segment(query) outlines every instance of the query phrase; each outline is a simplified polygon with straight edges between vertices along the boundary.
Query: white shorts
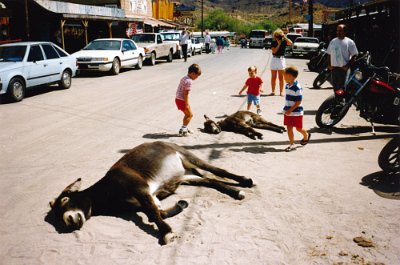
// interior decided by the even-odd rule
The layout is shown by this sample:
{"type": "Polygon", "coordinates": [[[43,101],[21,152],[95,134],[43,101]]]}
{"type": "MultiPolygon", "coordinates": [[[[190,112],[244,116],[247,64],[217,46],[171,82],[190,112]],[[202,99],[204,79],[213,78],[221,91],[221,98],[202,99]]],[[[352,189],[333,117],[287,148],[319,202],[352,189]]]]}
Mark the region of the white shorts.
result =
{"type": "Polygon", "coordinates": [[[272,57],[271,63],[270,65],[270,69],[273,70],[284,70],[286,66],[285,59],[283,56],[281,57],[272,57]]]}

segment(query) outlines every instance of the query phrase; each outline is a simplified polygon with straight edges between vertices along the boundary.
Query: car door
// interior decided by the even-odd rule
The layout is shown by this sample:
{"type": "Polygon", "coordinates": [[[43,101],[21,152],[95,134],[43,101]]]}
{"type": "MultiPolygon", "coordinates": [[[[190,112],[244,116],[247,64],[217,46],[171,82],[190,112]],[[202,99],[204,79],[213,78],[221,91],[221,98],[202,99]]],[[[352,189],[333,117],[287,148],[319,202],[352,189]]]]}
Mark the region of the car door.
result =
{"type": "Polygon", "coordinates": [[[137,55],[135,55],[135,50],[136,48],[131,40],[123,40],[122,47],[122,57],[121,64],[124,66],[132,66],[136,64],[137,62],[137,55]]]}
{"type": "Polygon", "coordinates": [[[63,69],[63,62],[54,47],[50,44],[44,44],[40,45],[42,46],[46,59],[47,66],[49,71],[49,82],[55,82],[60,80],[61,78],[61,72],[63,69]]]}
{"type": "Polygon", "coordinates": [[[158,57],[166,56],[167,54],[166,49],[167,49],[166,45],[163,44],[163,39],[162,41],[161,35],[157,35],[157,44],[156,46],[157,54],[159,54],[158,57]]]}
{"type": "Polygon", "coordinates": [[[27,79],[26,77],[27,86],[25,87],[29,87],[47,83],[49,83],[50,70],[46,61],[45,60],[43,52],[39,44],[35,44],[30,46],[29,52],[26,65],[27,67],[27,79]]]}

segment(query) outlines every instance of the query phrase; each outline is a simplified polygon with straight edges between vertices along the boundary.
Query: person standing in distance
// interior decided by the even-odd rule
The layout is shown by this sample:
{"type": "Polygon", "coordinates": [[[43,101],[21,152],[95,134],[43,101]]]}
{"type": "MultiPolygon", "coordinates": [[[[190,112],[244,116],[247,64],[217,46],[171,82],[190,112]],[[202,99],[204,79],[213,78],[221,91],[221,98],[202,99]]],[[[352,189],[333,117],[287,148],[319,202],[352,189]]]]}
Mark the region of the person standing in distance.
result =
{"type": "Polygon", "coordinates": [[[346,27],[343,23],[337,26],[337,37],[330,41],[327,51],[328,57],[328,68],[332,73],[332,84],[335,91],[339,90],[344,88],[345,83],[348,69],[355,59],[358,52],[357,48],[353,40],[347,37],[346,36],[346,27]]]}
{"type": "Polygon", "coordinates": [[[210,49],[211,37],[209,34],[209,33],[207,30],[204,40],[205,41],[206,53],[208,54],[210,53],[210,49]]]}
{"type": "Polygon", "coordinates": [[[271,85],[272,91],[269,95],[274,97],[275,93],[276,82],[277,76],[279,80],[280,96],[283,96],[284,81],[283,72],[286,66],[285,57],[285,52],[286,46],[292,46],[292,41],[286,37],[281,29],[277,29],[273,34],[273,39],[271,43],[272,57],[270,66],[271,70],[271,85]]]}
{"type": "Polygon", "coordinates": [[[186,63],[187,59],[187,54],[189,39],[189,33],[185,28],[182,32],[182,33],[180,41],[180,46],[181,44],[184,60],[186,63]]]}

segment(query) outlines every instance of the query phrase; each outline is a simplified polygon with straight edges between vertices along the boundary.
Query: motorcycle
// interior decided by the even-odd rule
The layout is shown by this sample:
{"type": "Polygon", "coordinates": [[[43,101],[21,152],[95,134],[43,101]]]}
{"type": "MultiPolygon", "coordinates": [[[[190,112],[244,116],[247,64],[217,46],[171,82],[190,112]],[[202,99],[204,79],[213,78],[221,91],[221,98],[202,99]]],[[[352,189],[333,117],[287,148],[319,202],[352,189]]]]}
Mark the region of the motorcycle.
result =
{"type": "Polygon", "coordinates": [[[350,77],[345,81],[345,90],[338,90],[324,101],[319,108],[316,115],[315,120],[318,126],[322,128],[331,128],[343,119],[353,104],[360,112],[360,116],[371,123],[374,134],[374,123],[396,125],[400,125],[400,75],[395,73],[391,73],[388,67],[377,67],[371,64],[371,56],[367,51],[364,55],[360,52],[351,68],[350,77]]]}
{"type": "Polygon", "coordinates": [[[332,77],[331,72],[328,68],[324,68],[326,69],[322,70],[314,80],[313,83],[313,88],[316,89],[320,89],[323,84],[327,81],[331,84],[332,84],[331,77],[332,77]]]}
{"type": "Polygon", "coordinates": [[[396,136],[385,145],[381,151],[378,157],[378,163],[382,170],[387,173],[391,174],[395,174],[400,172],[400,136],[396,136]]]}
{"type": "Polygon", "coordinates": [[[321,42],[318,48],[318,53],[310,59],[310,61],[306,64],[308,65],[308,69],[313,72],[320,72],[327,68],[328,64],[327,57],[327,53],[325,49],[324,48],[325,43],[323,42],[321,42]]]}

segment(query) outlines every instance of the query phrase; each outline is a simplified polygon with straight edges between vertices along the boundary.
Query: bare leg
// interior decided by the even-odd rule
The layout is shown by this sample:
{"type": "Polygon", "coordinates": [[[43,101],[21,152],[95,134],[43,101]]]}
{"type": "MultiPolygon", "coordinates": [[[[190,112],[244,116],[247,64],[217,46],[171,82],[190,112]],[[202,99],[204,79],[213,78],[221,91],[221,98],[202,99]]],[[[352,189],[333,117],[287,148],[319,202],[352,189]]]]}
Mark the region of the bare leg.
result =
{"type": "Polygon", "coordinates": [[[308,138],[308,133],[305,129],[301,128],[297,128],[295,129],[303,135],[303,140],[305,140],[305,142],[308,138]]]}
{"type": "Polygon", "coordinates": [[[190,106],[189,108],[188,106],[184,112],[184,116],[185,115],[183,119],[183,125],[186,126],[189,124],[193,116],[190,106]]]}
{"type": "Polygon", "coordinates": [[[284,79],[283,76],[283,70],[278,70],[279,85],[280,91],[280,96],[283,96],[284,79]]]}
{"type": "Polygon", "coordinates": [[[290,143],[290,145],[293,145],[294,143],[294,137],[293,126],[287,126],[287,132],[290,143]]]}
{"type": "Polygon", "coordinates": [[[279,71],[275,70],[271,70],[271,82],[272,94],[275,94],[276,82],[277,76],[277,72],[279,71]]]}

